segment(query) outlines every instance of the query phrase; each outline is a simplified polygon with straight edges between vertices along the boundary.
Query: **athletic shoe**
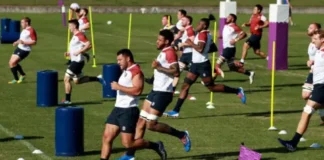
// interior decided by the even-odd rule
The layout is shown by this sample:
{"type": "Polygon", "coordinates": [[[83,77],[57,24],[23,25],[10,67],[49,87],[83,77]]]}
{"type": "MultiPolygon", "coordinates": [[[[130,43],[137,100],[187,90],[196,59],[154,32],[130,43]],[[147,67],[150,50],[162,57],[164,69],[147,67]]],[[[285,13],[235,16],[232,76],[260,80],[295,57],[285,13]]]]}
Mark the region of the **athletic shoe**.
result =
{"type": "Polygon", "coordinates": [[[161,160],[167,160],[167,153],[163,144],[164,143],[160,141],[156,143],[160,146],[159,147],[157,152],[161,158],[161,160]]]}
{"type": "Polygon", "coordinates": [[[133,156],[129,156],[125,154],[126,155],[124,155],[118,159],[115,160],[135,160],[135,157],[133,156]]]}
{"type": "Polygon", "coordinates": [[[238,95],[238,97],[242,100],[240,101],[244,104],[246,104],[246,97],[244,93],[244,91],[242,87],[239,87],[239,91],[237,95],[238,95]]]}
{"type": "Polygon", "coordinates": [[[163,115],[168,117],[177,118],[179,117],[179,113],[175,111],[171,110],[173,111],[165,112],[164,111],[163,115]]]}
{"type": "Polygon", "coordinates": [[[26,76],[20,76],[18,81],[16,82],[18,83],[22,83],[24,81],[25,77],[26,76]]]}
{"type": "Polygon", "coordinates": [[[249,80],[250,80],[250,84],[252,84],[254,79],[255,74],[252,70],[250,73],[249,80]]]}
{"type": "Polygon", "coordinates": [[[296,146],[293,145],[293,143],[292,145],[290,141],[285,141],[279,138],[278,139],[278,140],[287,150],[292,152],[296,150],[296,146]]]}
{"type": "Polygon", "coordinates": [[[191,141],[189,136],[189,132],[187,131],[185,131],[185,135],[181,140],[184,146],[185,151],[188,152],[190,151],[191,147],[191,141]]]}
{"type": "Polygon", "coordinates": [[[72,102],[71,101],[63,100],[62,100],[60,104],[65,104],[63,105],[72,104],[72,102]]]}
{"type": "Polygon", "coordinates": [[[101,74],[96,77],[98,78],[100,83],[104,86],[106,86],[106,81],[103,79],[101,74]]]}
{"type": "Polygon", "coordinates": [[[8,84],[16,84],[18,82],[15,80],[11,80],[13,81],[9,81],[8,84]]]}

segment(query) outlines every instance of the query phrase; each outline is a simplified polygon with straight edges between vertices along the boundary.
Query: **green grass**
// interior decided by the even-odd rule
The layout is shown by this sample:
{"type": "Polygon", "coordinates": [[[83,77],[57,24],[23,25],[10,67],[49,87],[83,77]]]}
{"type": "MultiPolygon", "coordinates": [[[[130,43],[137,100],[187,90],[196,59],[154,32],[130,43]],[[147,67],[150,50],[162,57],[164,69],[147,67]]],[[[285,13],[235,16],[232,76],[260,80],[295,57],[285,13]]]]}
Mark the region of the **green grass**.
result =
{"type": "MultiPolygon", "coordinates": [[[[76,2],[82,5],[98,5],[121,6],[218,6],[220,0],[200,0],[198,4],[197,1],[193,0],[177,0],[179,1],[166,0],[162,1],[158,0],[64,0],[65,4],[69,4],[75,2],[76,2]]],[[[23,0],[25,1],[17,0],[12,0],[8,1],[0,1],[0,5],[57,5],[57,0],[23,0]]],[[[271,3],[276,3],[276,1],[274,0],[237,0],[238,6],[253,6],[258,3],[267,6],[271,3]]],[[[316,0],[308,1],[306,4],[304,0],[293,0],[292,2],[293,6],[321,6],[324,2],[324,0],[316,0]]]]}
{"type": "MultiPolygon", "coordinates": [[[[226,72],[226,78],[217,82],[236,87],[245,87],[248,100],[246,105],[242,105],[236,96],[225,94],[214,94],[216,109],[212,110],[207,110],[205,104],[209,99],[209,94],[206,88],[197,82],[191,89],[190,94],[196,96],[196,101],[186,101],[179,119],[160,118],[160,121],[182,130],[189,130],[192,140],[192,151],[188,153],[184,152],[182,145],[177,139],[169,136],[148,131],[144,138],[155,141],[160,140],[164,142],[170,158],[177,159],[218,159],[231,160],[236,159],[239,153],[239,145],[242,141],[249,147],[262,153],[264,159],[283,159],[287,160],[306,159],[311,155],[313,159],[321,159],[324,155],[323,150],[315,150],[308,148],[313,142],[323,143],[322,127],[318,126],[320,121],[318,115],[314,115],[309,127],[309,131],[305,135],[307,142],[300,143],[301,150],[294,153],[287,153],[281,147],[276,139],[280,137],[287,139],[293,135],[303,107],[306,103],[301,98],[301,87],[308,72],[306,65],[308,44],[310,40],[305,33],[308,24],[322,17],[322,15],[295,15],[297,26],[291,27],[289,35],[289,70],[276,72],[275,101],[275,126],[288,131],[288,136],[280,136],[276,132],[266,131],[269,127],[270,92],[270,71],[266,69],[267,62],[258,58],[250,51],[247,61],[246,68],[254,70],[256,74],[255,83],[250,86],[247,77],[236,73],[226,72]]],[[[21,63],[27,75],[26,83],[8,86],[7,82],[13,78],[8,67],[8,61],[14,49],[10,44],[2,44],[0,48],[0,93],[1,99],[0,124],[17,134],[28,136],[39,136],[44,138],[26,140],[43,151],[53,159],[67,159],[55,157],[54,128],[55,107],[45,108],[36,108],[36,71],[51,69],[59,71],[59,79],[63,79],[66,67],[63,54],[66,50],[66,28],[62,27],[60,17],[56,14],[29,14],[33,21],[33,26],[37,30],[39,41],[28,58],[21,63]]],[[[106,118],[114,106],[114,101],[102,99],[102,90],[99,83],[90,83],[77,86],[73,85],[72,101],[80,103],[99,103],[79,105],[85,108],[85,149],[86,155],[69,159],[80,160],[94,160],[99,159],[102,132],[106,118]]],[[[116,59],[115,55],[116,51],[127,46],[127,14],[94,14],[95,43],[97,55],[98,68],[93,69],[90,64],[85,66],[84,71],[87,75],[100,75],[103,63],[114,63],[116,59]],[[106,24],[107,20],[114,21],[110,26],[106,24]]],[[[135,55],[136,61],[140,63],[144,72],[147,77],[152,75],[151,61],[159,54],[154,45],[160,25],[160,15],[137,15],[133,16],[133,27],[131,48],[135,55]]],[[[0,131],[0,159],[7,160],[13,160],[23,156],[26,160],[37,160],[41,158],[31,153],[28,148],[19,141],[3,141],[9,136],[0,131]]],[[[154,159],[159,157],[151,151],[140,151],[136,154],[139,160],[154,159]]],[[[262,42],[262,49],[266,51],[268,47],[267,43],[268,33],[266,29],[262,42]]],[[[26,15],[18,14],[3,14],[2,16],[18,19],[26,15]]],[[[59,81],[59,97],[64,98],[64,88],[63,83],[59,81]]],[[[119,137],[114,142],[114,149],[123,148],[119,137]]],[[[249,15],[239,15],[239,23],[249,19],[249,15]]],[[[237,57],[241,56],[242,41],[238,45],[237,57]]],[[[112,154],[112,159],[122,156],[122,151],[112,154]]],[[[153,86],[145,85],[145,90],[143,94],[147,94],[153,86]]],[[[174,100],[169,109],[174,107],[176,100],[176,95],[174,100]]],[[[203,15],[194,15],[195,20],[203,15]]],[[[227,71],[227,66],[223,69],[227,71]]]]}

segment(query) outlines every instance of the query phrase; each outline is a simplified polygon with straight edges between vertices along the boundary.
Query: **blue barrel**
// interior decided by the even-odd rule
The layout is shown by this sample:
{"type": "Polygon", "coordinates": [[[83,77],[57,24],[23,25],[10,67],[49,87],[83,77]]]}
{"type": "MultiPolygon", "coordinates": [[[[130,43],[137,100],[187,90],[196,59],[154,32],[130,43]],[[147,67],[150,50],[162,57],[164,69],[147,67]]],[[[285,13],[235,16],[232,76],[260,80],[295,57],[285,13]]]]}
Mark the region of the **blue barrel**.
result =
{"type": "Polygon", "coordinates": [[[10,29],[9,27],[9,32],[20,32],[20,21],[11,20],[10,23],[10,27],[9,25],[10,29]]]}
{"type": "Polygon", "coordinates": [[[18,40],[20,36],[20,33],[18,32],[2,32],[1,35],[1,43],[12,43],[18,40]]]}
{"type": "Polygon", "coordinates": [[[57,105],[58,99],[58,72],[53,70],[45,70],[37,72],[37,106],[42,107],[53,106],[57,105]]]}
{"type": "Polygon", "coordinates": [[[1,32],[9,32],[10,24],[11,19],[6,18],[2,18],[1,21],[1,32]]]}
{"type": "Polygon", "coordinates": [[[103,98],[116,98],[117,91],[111,89],[111,87],[110,83],[114,81],[118,82],[118,80],[121,74],[121,70],[119,65],[117,64],[106,64],[108,65],[103,65],[103,78],[106,82],[107,85],[103,87],[103,98]]]}
{"type": "Polygon", "coordinates": [[[56,109],[55,118],[55,152],[56,156],[76,156],[81,155],[84,151],[84,109],[80,107],[60,107],[56,109]]]}

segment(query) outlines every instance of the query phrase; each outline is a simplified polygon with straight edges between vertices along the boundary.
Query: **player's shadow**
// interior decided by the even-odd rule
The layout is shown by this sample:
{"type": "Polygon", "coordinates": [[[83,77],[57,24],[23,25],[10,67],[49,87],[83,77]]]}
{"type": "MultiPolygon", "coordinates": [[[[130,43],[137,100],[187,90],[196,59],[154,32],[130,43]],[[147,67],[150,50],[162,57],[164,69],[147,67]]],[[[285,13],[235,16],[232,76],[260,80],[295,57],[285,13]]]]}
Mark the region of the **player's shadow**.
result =
{"type": "Polygon", "coordinates": [[[74,102],[71,104],[58,104],[58,107],[69,107],[67,106],[75,107],[80,105],[84,106],[82,105],[95,105],[102,104],[102,103],[101,99],[100,101],[90,101],[78,102],[74,102]]]}
{"type": "MultiPolygon", "coordinates": [[[[301,83],[294,83],[290,84],[277,84],[273,87],[298,87],[296,86],[300,87],[304,84],[301,83]]],[[[271,85],[263,85],[261,86],[258,87],[265,88],[271,88],[271,85]]]]}
{"type": "MultiPolygon", "coordinates": [[[[301,67],[303,66],[299,67],[288,67],[288,70],[310,70],[310,68],[306,66],[301,67]]],[[[307,73],[305,73],[305,76],[307,76],[307,73]]]]}
{"type": "MultiPolygon", "coordinates": [[[[214,115],[203,115],[191,117],[181,117],[177,119],[188,119],[205,118],[212,118],[216,117],[231,116],[239,116],[256,117],[261,117],[261,116],[265,117],[269,117],[271,113],[269,112],[271,111],[265,111],[267,112],[262,112],[246,113],[232,113],[228,114],[214,115]]],[[[279,114],[289,114],[300,113],[303,111],[301,110],[286,110],[284,111],[274,111],[274,114],[278,115],[279,114]]]]}
{"type": "MultiPolygon", "coordinates": [[[[115,65],[118,63],[102,63],[100,62],[95,64],[98,66],[109,65],[115,65]]],[[[146,64],[147,62],[138,61],[140,62],[136,61],[136,64],[142,65],[140,64],[146,64]]]]}
{"type": "MultiPolygon", "coordinates": [[[[29,81],[27,80],[25,81],[21,84],[26,83],[37,83],[37,81],[29,81]]],[[[65,81],[63,79],[59,79],[58,81],[59,83],[65,81]]]]}
{"type": "Polygon", "coordinates": [[[304,64],[292,64],[288,66],[290,67],[307,67],[306,63],[304,64]]]}
{"type": "MultiPolygon", "coordinates": [[[[21,140],[29,140],[38,139],[42,139],[45,137],[41,136],[23,136],[25,137],[21,140]]],[[[8,142],[18,140],[20,139],[16,139],[13,137],[8,137],[6,138],[0,138],[0,142],[8,142]]]]}
{"type": "MultiPolygon", "coordinates": [[[[271,89],[249,89],[244,91],[246,92],[244,93],[254,93],[267,92],[271,92],[271,89]]],[[[275,91],[279,90],[283,90],[280,88],[274,88],[275,91]]]]}
{"type": "MultiPolygon", "coordinates": [[[[234,156],[238,157],[240,153],[239,151],[235,151],[231,152],[214,153],[208,154],[202,154],[189,156],[175,157],[171,157],[167,159],[196,159],[211,160],[215,160],[222,159],[228,157],[234,157],[234,156]]],[[[261,149],[255,149],[254,151],[258,152],[262,154],[263,153],[288,153],[288,151],[284,148],[263,148],[261,149]]],[[[303,150],[313,151],[315,149],[309,149],[306,147],[302,147],[304,148],[298,148],[298,151],[303,150]]],[[[271,157],[265,157],[267,158],[262,158],[262,160],[266,159],[267,160],[272,160],[277,158],[271,157]]]]}
{"type": "MultiPolygon", "coordinates": [[[[100,155],[101,154],[101,150],[94,150],[90,151],[85,151],[79,156],[85,156],[96,155],[100,155]]],[[[113,148],[112,151],[112,153],[119,153],[127,151],[125,148],[113,148]]]]}

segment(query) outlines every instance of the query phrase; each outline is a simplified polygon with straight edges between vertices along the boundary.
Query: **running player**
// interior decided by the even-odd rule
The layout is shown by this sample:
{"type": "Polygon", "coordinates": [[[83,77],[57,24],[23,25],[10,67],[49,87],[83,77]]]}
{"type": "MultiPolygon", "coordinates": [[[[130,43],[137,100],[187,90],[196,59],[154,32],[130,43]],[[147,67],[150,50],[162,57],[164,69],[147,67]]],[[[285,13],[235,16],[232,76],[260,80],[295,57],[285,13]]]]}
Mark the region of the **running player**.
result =
{"type": "MultiPolygon", "coordinates": [[[[175,76],[179,75],[179,68],[177,60],[177,56],[174,49],[171,47],[171,43],[174,39],[173,33],[169,30],[162,30],[159,34],[157,42],[157,48],[161,51],[156,60],[152,61],[152,68],[154,68],[154,79],[153,90],[149,94],[144,102],[137,125],[135,139],[143,138],[145,132],[145,128],[146,128],[152,131],[168,134],[173,136],[181,140],[184,145],[186,152],[190,151],[191,143],[189,137],[189,133],[186,131],[179,131],[173,128],[166,124],[158,122],[158,118],[162,115],[166,108],[171,102],[173,97],[172,83],[175,76]]],[[[125,155],[120,159],[129,159],[134,158],[135,150],[130,148],[125,155]]]]}
{"type": "Polygon", "coordinates": [[[114,90],[117,90],[117,97],[116,101],[115,106],[111,113],[107,119],[103,136],[102,141],[101,160],[108,160],[110,156],[114,139],[121,133],[121,137],[123,146],[127,148],[143,148],[152,149],[158,153],[161,157],[161,159],[165,160],[167,156],[162,142],[158,142],[156,143],[144,140],[143,138],[134,139],[135,136],[136,126],[139,116],[139,111],[138,107],[139,103],[139,98],[144,88],[144,77],[139,65],[135,64],[132,52],[128,49],[123,49],[117,52],[117,61],[120,67],[123,72],[119,78],[118,82],[112,82],[110,87],[114,90]]]}
{"type": "MultiPolygon", "coordinates": [[[[313,65],[310,64],[313,64],[314,58],[317,51],[317,49],[314,43],[310,42],[308,49],[309,60],[307,62],[308,67],[310,67],[311,68],[304,84],[302,87],[302,97],[304,100],[308,100],[310,98],[313,88],[313,76],[312,69],[313,65]]],[[[321,24],[317,23],[313,23],[309,25],[308,30],[308,36],[312,37],[312,35],[321,29],[321,24]]],[[[322,122],[321,123],[322,126],[324,123],[324,109],[319,109],[319,114],[321,118],[322,122]]]]}
{"type": "Polygon", "coordinates": [[[162,18],[162,23],[163,29],[161,30],[166,29],[167,29],[174,33],[175,31],[176,26],[172,24],[172,16],[170,15],[164,15],[162,18]]]}
{"type": "Polygon", "coordinates": [[[290,151],[295,151],[302,135],[306,132],[309,123],[312,115],[314,113],[319,109],[324,109],[324,71],[323,73],[324,67],[324,31],[320,31],[315,33],[312,37],[312,41],[315,45],[318,50],[316,52],[313,63],[308,66],[313,65],[313,83],[314,87],[312,92],[312,96],[308,99],[305,106],[298,125],[297,130],[294,136],[290,141],[286,141],[279,138],[279,142],[287,149],[290,151]]]}
{"type": "MultiPolygon", "coordinates": [[[[72,14],[69,14],[68,20],[75,19],[79,19],[80,17],[80,9],[81,11],[79,4],[77,3],[73,3],[70,5],[69,12],[72,14]],[[75,15],[75,18],[72,17],[75,15]]],[[[70,65],[71,63],[71,59],[70,61],[69,57],[66,57],[67,60],[68,58],[68,63],[67,61],[66,65],[70,65]]]]}
{"type": "Polygon", "coordinates": [[[253,12],[249,22],[242,25],[242,27],[250,26],[250,29],[251,35],[244,44],[243,46],[242,57],[240,62],[243,64],[244,64],[245,57],[246,59],[248,49],[252,47],[254,51],[254,53],[258,55],[263,58],[267,58],[267,55],[263,52],[260,50],[261,46],[261,41],[263,28],[265,28],[269,26],[269,22],[268,22],[266,17],[261,13],[263,9],[263,7],[259,4],[258,4],[254,7],[253,12]]]}
{"type": "MultiPolygon", "coordinates": [[[[183,31],[184,29],[183,25],[182,24],[182,18],[186,16],[187,14],[186,10],[180,9],[177,14],[178,22],[176,24],[176,33],[175,31],[176,35],[179,31],[183,31]]],[[[182,35],[179,35],[179,39],[181,36],[182,35]]],[[[178,38],[174,38],[175,40],[178,38]]]]}
{"type": "Polygon", "coordinates": [[[13,44],[14,47],[18,46],[17,47],[11,57],[9,61],[9,66],[14,77],[14,80],[13,80],[7,83],[11,84],[22,83],[24,80],[26,75],[22,68],[22,66],[18,63],[20,62],[28,56],[31,51],[33,45],[36,45],[37,41],[37,37],[36,32],[31,26],[31,19],[27,17],[21,19],[21,26],[23,30],[22,31],[19,40],[15,41],[13,44]],[[20,75],[18,78],[18,71],[20,75]]]}
{"type": "Polygon", "coordinates": [[[71,60],[71,64],[68,66],[64,79],[65,89],[66,97],[65,95],[65,100],[62,101],[63,104],[71,104],[71,93],[72,91],[71,80],[72,78],[75,84],[80,84],[90,82],[99,82],[103,85],[105,85],[105,82],[100,76],[96,77],[83,76],[82,74],[82,70],[84,66],[84,56],[81,55],[91,48],[91,44],[83,33],[79,31],[79,25],[78,20],[74,19],[73,19],[69,21],[69,28],[73,35],[73,36],[70,42],[69,51],[65,53],[65,56],[70,56],[71,60]]]}
{"type": "Polygon", "coordinates": [[[230,14],[227,18],[222,34],[223,43],[223,47],[224,49],[222,55],[218,58],[216,66],[216,74],[214,75],[221,75],[224,79],[224,74],[222,70],[221,69],[222,64],[226,62],[227,62],[228,66],[231,71],[233,71],[244,74],[248,76],[249,76],[250,84],[252,84],[253,83],[254,73],[253,71],[249,71],[245,69],[241,63],[237,63],[235,60],[236,49],[235,44],[246,37],[246,33],[236,24],[237,16],[234,14],[230,14]]]}
{"type": "Polygon", "coordinates": [[[179,115],[180,109],[185,100],[188,95],[189,90],[192,85],[197,79],[199,75],[206,86],[211,92],[219,92],[237,94],[240,98],[242,103],[246,103],[246,98],[244,92],[242,88],[233,88],[226,86],[222,84],[214,84],[212,77],[212,71],[210,62],[208,58],[208,53],[210,46],[211,42],[208,29],[211,20],[216,20],[211,17],[208,18],[202,18],[197,25],[196,30],[199,33],[195,37],[194,41],[187,39],[186,43],[190,45],[193,49],[192,59],[192,63],[184,81],[177,103],[173,110],[164,114],[172,117],[178,117],[179,115]]]}
{"type": "Polygon", "coordinates": [[[90,29],[90,25],[89,21],[87,17],[88,13],[88,9],[86,8],[82,8],[80,11],[79,16],[80,18],[78,19],[79,25],[79,31],[84,32],[89,29],[90,29]]]}

